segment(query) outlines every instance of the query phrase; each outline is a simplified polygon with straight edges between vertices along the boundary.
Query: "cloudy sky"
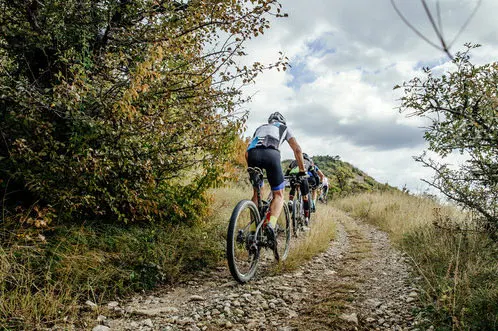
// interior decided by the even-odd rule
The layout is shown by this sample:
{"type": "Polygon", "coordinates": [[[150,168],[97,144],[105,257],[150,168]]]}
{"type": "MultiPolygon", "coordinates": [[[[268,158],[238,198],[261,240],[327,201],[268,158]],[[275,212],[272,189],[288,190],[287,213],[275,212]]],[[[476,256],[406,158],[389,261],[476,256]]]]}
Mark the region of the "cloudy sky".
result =
{"type": "MultiPolygon", "coordinates": [[[[406,26],[393,9],[390,0],[282,0],[283,9],[289,14],[288,18],[275,19],[270,30],[246,45],[251,59],[269,63],[278,58],[278,52],[282,51],[290,59],[291,69],[285,72],[271,71],[259,76],[255,85],[247,89],[246,93],[253,95],[253,101],[246,106],[249,113],[246,135],[250,135],[274,111],[280,111],[286,118],[303,150],[312,155],[339,155],[342,160],[352,163],[378,180],[401,188],[405,185],[413,192],[423,192],[427,187],[419,178],[430,178],[432,173],[413,160],[412,156],[421,154],[426,145],[423,139],[423,121],[418,118],[408,118],[396,110],[401,91],[392,88],[420,74],[423,66],[451,68],[446,55],[425,42],[406,26]]],[[[482,0],[476,15],[455,42],[452,51],[462,50],[465,42],[479,43],[484,46],[473,53],[475,63],[495,61],[498,55],[498,24],[495,19],[498,8],[498,0],[482,0]]],[[[453,39],[476,5],[477,0],[439,0],[443,30],[448,42],[453,39]]],[[[398,7],[414,26],[435,42],[437,41],[419,0],[396,0],[398,7]]],[[[283,158],[293,157],[290,149],[286,143],[281,149],[283,158]]],[[[433,8],[437,0],[427,0],[433,8]]]]}

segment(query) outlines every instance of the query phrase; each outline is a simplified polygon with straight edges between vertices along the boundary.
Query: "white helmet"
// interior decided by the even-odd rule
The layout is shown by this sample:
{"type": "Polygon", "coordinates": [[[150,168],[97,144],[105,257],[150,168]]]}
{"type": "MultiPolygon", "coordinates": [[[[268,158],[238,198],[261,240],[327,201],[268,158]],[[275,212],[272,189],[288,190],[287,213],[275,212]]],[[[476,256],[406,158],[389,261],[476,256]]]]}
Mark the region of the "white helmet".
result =
{"type": "Polygon", "coordinates": [[[282,114],[278,112],[275,112],[271,114],[268,119],[268,123],[270,123],[274,121],[277,121],[285,125],[286,125],[286,121],[282,114]]]}

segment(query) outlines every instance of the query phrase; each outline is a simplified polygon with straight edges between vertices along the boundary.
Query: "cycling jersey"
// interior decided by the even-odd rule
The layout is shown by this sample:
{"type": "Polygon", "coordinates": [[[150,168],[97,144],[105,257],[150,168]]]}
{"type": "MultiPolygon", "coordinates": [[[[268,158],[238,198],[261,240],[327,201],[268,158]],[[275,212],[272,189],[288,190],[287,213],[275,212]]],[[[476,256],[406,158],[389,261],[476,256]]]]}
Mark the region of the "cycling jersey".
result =
{"type": "Polygon", "coordinates": [[[285,182],[281,167],[279,146],[285,141],[289,141],[293,136],[288,127],[277,121],[275,121],[268,124],[264,124],[257,128],[253,136],[253,138],[247,149],[248,153],[248,166],[253,167],[258,167],[266,170],[268,180],[273,191],[280,190],[285,187],[285,182]]]}
{"type": "Polygon", "coordinates": [[[278,150],[281,144],[285,141],[287,141],[293,137],[293,135],[287,126],[279,122],[274,122],[262,125],[256,129],[252,140],[247,149],[248,151],[255,148],[272,148],[278,150]]]}
{"type": "Polygon", "coordinates": [[[324,176],[322,181],[322,185],[325,187],[329,187],[327,186],[329,185],[327,177],[324,176]]]}
{"type": "MultiPolygon", "coordinates": [[[[296,174],[300,171],[299,170],[298,164],[296,160],[293,160],[289,165],[287,171],[286,170],[286,175],[292,174],[296,174]]],[[[304,167],[306,170],[311,169],[312,165],[311,163],[308,159],[304,159],[304,167]]]]}

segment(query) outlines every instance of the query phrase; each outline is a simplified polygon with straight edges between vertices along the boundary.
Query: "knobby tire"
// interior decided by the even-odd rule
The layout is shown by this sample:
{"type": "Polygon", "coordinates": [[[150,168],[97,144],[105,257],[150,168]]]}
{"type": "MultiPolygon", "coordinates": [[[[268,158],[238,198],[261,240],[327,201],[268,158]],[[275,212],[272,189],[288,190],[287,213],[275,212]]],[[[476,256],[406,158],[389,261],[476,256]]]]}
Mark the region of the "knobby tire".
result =
{"type": "Polygon", "coordinates": [[[227,235],[227,258],[230,272],[236,281],[243,283],[249,281],[254,275],[257,268],[259,256],[259,248],[255,244],[252,251],[247,249],[248,237],[251,234],[249,229],[252,222],[261,223],[258,209],[254,203],[250,200],[241,200],[236,206],[233,211],[230,220],[227,235]]]}
{"type": "Polygon", "coordinates": [[[293,233],[294,237],[298,238],[298,232],[300,231],[299,226],[300,211],[302,207],[301,208],[301,203],[300,194],[298,193],[294,198],[293,206],[292,211],[292,217],[293,233]]]}
{"type": "Polygon", "coordinates": [[[289,251],[290,247],[291,231],[291,219],[289,209],[287,203],[284,203],[282,212],[277,221],[276,231],[278,252],[279,254],[279,261],[283,261],[287,258],[289,251]]]}

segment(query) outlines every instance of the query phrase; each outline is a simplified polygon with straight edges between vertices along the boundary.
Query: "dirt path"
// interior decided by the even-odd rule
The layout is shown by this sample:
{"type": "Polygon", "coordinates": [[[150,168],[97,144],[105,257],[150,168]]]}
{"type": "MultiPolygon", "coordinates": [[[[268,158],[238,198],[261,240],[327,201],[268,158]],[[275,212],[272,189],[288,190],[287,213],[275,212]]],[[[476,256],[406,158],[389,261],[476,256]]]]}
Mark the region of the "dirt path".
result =
{"type": "Polygon", "coordinates": [[[108,306],[118,317],[99,317],[100,325],[93,330],[275,330],[279,331],[300,330],[415,330],[417,322],[413,312],[416,305],[418,294],[409,273],[409,266],[401,253],[392,248],[386,234],[366,224],[345,216],[339,221],[337,235],[327,251],[317,256],[295,271],[272,277],[267,270],[258,270],[258,277],[246,285],[240,285],[233,281],[226,268],[221,268],[216,272],[201,275],[196,279],[176,287],[158,292],[153,296],[137,297],[128,302],[111,302],[108,306]]]}

